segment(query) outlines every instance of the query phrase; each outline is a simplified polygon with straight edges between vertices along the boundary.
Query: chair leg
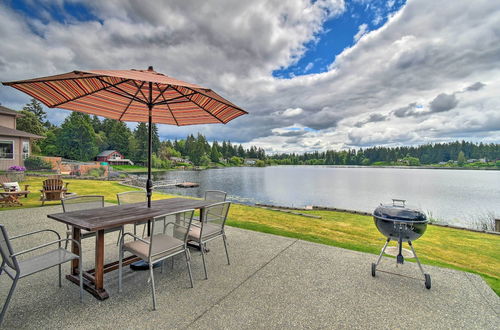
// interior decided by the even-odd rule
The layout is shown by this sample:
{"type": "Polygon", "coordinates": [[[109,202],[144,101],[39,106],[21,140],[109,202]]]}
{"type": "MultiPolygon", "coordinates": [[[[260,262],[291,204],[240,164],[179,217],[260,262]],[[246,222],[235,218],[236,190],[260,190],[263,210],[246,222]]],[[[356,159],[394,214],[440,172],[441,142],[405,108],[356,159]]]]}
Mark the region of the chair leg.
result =
{"type": "Polygon", "coordinates": [[[155,285],[154,280],[153,267],[153,263],[149,263],[150,277],[151,281],[151,285],[153,300],[153,310],[156,310],[156,302],[155,285]]]}
{"type": "Polygon", "coordinates": [[[194,286],[192,274],[190,262],[191,258],[190,253],[188,249],[186,249],[185,252],[186,259],[188,270],[191,286],[192,289],[194,286]]]}
{"type": "Polygon", "coordinates": [[[83,261],[82,256],[80,251],[79,271],[79,275],[80,291],[80,302],[84,303],[83,302],[84,297],[83,299],[84,294],[83,287],[83,261]]]}
{"type": "Polygon", "coordinates": [[[18,278],[16,277],[13,281],[12,285],[6,300],[3,307],[2,311],[0,315],[0,327],[2,323],[6,312],[13,294],[16,286],[17,284],[18,278]]]}
{"type": "Polygon", "coordinates": [[[70,236],[70,235],[67,231],[66,235],[65,250],[67,250],[68,245],[69,241],[68,240],[70,236]]]}
{"type": "Polygon", "coordinates": [[[119,265],[118,284],[118,290],[121,294],[122,290],[122,275],[123,261],[122,263],[123,255],[123,250],[121,242],[120,241],[119,250],[119,265]]]}
{"type": "Polygon", "coordinates": [[[61,267],[62,267],[60,263],[58,266],[58,275],[59,275],[58,277],[59,287],[62,287],[62,271],[61,267]]]}
{"type": "Polygon", "coordinates": [[[119,232],[119,235],[117,241],[116,246],[119,246],[120,241],[121,237],[122,233],[123,235],[124,230],[124,226],[122,226],[119,232]]]}
{"type": "Polygon", "coordinates": [[[205,279],[208,279],[206,264],[205,259],[205,251],[204,244],[202,243],[200,243],[201,249],[200,249],[202,256],[203,265],[205,274],[205,279]]]}
{"type": "Polygon", "coordinates": [[[228,265],[230,265],[230,261],[228,253],[227,244],[227,239],[225,234],[222,235],[226,254],[227,260],[228,265]]]}

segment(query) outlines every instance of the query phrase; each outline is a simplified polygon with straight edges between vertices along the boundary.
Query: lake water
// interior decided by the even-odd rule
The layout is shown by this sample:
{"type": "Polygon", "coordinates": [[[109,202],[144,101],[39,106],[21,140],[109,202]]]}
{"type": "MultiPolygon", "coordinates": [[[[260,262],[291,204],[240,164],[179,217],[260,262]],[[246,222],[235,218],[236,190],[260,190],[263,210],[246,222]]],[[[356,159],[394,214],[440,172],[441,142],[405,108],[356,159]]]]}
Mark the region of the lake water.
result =
{"type": "Polygon", "coordinates": [[[348,168],[325,166],[274,166],[265,168],[239,167],[198,171],[171,171],[163,173],[155,173],[155,179],[173,179],[200,183],[200,188],[165,188],[164,191],[183,195],[202,197],[205,190],[222,190],[227,192],[229,200],[250,204],[257,203],[303,207],[307,205],[327,206],[355,210],[372,212],[381,202],[390,203],[392,198],[406,199],[408,204],[418,207],[431,216],[449,224],[471,227],[477,227],[478,223],[494,216],[500,217],[500,171],[470,170],[403,169],[395,168],[368,168],[360,167],[348,168]]]}

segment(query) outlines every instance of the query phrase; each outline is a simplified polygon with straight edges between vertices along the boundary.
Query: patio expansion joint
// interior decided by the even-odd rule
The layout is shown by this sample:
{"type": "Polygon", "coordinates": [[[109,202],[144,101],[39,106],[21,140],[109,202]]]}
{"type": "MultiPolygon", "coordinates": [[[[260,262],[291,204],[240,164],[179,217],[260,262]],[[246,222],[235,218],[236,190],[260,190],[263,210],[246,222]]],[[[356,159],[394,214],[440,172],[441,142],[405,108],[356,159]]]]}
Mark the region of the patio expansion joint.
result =
{"type": "Polygon", "coordinates": [[[492,310],[494,315],[500,316],[500,315],[499,311],[494,308],[491,303],[491,301],[488,296],[487,298],[481,291],[477,286],[477,285],[473,279],[471,274],[467,272],[464,272],[464,274],[467,279],[475,290],[483,299],[483,304],[488,307],[487,308],[492,310]]]}
{"type": "Polygon", "coordinates": [[[226,294],[224,295],[197,317],[184,328],[189,328],[203,317],[216,306],[218,305],[229,296],[252,278],[260,271],[267,266],[286,251],[291,247],[300,240],[296,239],[289,244],[285,247],[274,256],[246,278],[235,287],[226,294]]]}

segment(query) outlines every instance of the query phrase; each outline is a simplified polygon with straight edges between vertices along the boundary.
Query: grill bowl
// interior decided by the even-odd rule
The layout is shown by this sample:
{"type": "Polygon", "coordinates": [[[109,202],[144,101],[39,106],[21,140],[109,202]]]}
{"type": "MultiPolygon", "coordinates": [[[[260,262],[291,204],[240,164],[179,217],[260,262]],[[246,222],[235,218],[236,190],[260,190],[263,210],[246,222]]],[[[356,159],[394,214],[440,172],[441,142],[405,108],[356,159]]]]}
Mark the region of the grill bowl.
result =
{"type": "Polygon", "coordinates": [[[393,204],[380,205],[373,213],[374,222],[377,228],[383,235],[392,240],[400,240],[406,242],[415,240],[422,236],[426,230],[428,222],[426,215],[420,210],[393,203],[393,204]]]}

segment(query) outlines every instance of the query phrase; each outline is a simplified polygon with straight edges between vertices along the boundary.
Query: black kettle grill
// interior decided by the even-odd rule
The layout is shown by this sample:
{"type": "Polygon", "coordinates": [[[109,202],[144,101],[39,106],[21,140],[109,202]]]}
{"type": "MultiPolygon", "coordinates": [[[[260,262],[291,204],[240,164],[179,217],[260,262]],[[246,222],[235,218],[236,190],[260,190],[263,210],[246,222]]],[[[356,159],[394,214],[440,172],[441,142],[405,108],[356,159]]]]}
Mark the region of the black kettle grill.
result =
{"type": "MultiPolygon", "coordinates": [[[[410,247],[422,274],[424,278],[426,288],[431,289],[431,278],[429,274],[425,273],[421,265],[413,247],[412,242],[422,236],[426,230],[428,222],[426,215],[422,211],[404,206],[407,201],[398,199],[393,199],[393,204],[379,205],[373,213],[374,221],[377,228],[387,239],[385,244],[380,254],[376,263],[372,263],[372,276],[375,277],[377,268],[388,245],[391,240],[397,240],[398,244],[398,253],[396,257],[397,264],[404,264],[403,247],[403,242],[407,242],[410,247]]],[[[387,271],[379,270],[380,272],[391,273],[387,271]]]]}

